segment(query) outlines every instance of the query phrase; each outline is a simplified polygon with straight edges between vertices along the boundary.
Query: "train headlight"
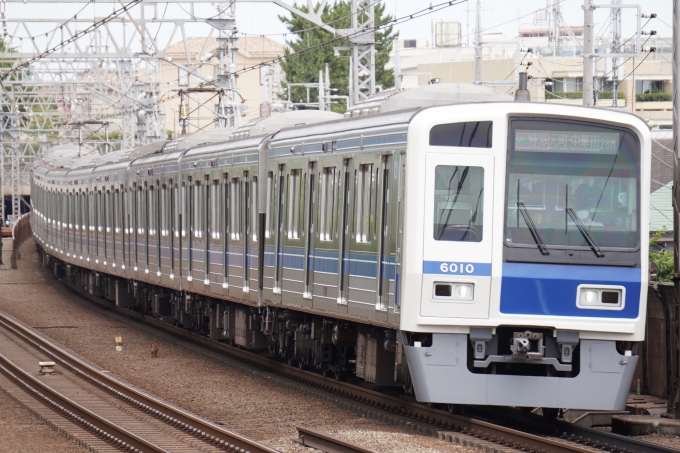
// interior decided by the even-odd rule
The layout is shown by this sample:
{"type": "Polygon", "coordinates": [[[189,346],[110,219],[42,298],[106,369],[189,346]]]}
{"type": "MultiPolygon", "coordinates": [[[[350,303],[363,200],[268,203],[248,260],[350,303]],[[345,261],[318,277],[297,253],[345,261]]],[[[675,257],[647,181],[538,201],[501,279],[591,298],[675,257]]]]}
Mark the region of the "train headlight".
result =
{"type": "Polygon", "coordinates": [[[578,308],[605,310],[620,310],[624,308],[625,302],[625,287],[612,285],[599,285],[595,286],[587,285],[582,285],[578,287],[577,304],[578,308]]]}
{"type": "Polygon", "coordinates": [[[594,303],[597,298],[597,293],[594,291],[587,290],[584,295],[584,299],[589,303],[594,303]]]}
{"type": "Polygon", "coordinates": [[[433,290],[433,299],[438,300],[467,301],[474,301],[474,283],[436,282],[435,282],[433,290]]]}

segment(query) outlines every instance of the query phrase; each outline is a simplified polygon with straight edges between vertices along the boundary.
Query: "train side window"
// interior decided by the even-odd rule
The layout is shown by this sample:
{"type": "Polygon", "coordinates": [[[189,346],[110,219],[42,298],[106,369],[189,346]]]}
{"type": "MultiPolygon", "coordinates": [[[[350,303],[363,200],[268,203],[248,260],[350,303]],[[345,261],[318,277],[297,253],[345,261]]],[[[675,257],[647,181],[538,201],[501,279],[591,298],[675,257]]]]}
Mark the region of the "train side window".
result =
{"type": "Polygon", "coordinates": [[[142,223],[142,209],[141,205],[142,205],[141,201],[142,187],[137,187],[135,191],[131,194],[131,198],[134,197],[135,214],[135,218],[133,220],[131,227],[136,229],[138,234],[141,234],[143,231],[141,221],[142,223]]]}
{"type": "Polygon", "coordinates": [[[320,240],[325,241],[331,241],[333,238],[333,216],[335,212],[335,203],[336,167],[327,167],[322,170],[320,185],[321,185],[320,192],[319,224],[320,240]]]}
{"type": "Polygon", "coordinates": [[[484,171],[483,167],[439,165],[435,168],[434,193],[433,234],[434,239],[440,241],[452,241],[481,242],[483,237],[483,217],[484,171]]]}
{"type": "Polygon", "coordinates": [[[150,186],[148,189],[148,204],[147,202],[148,210],[148,227],[150,236],[156,234],[157,221],[156,216],[157,212],[156,201],[156,192],[154,186],[150,186]]]}
{"type": "Polygon", "coordinates": [[[272,234],[272,219],[273,215],[272,206],[272,202],[274,199],[274,183],[273,179],[274,177],[273,172],[268,172],[267,177],[267,182],[266,211],[265,209],[266,215],[265,238],[270,238],[272,234]]]}
{"type": "Polygon", "coordinates": [[[301,204],[300,200],[301,192],[300,188],[301,180],[301,170],[291,170],[289,177],[289,201],[288,205],[289,209],[288,216],[288,239],[299,239],[299,219],[301,204]]]}
{"type": "Polygon", "coordinates": [[[161,187],[160,194],[160,236],[168,236],[168,217],[167,219],[168,212],[167,201],[168,203],[167,191],[167,187],[164,183],[161,187]]]}
{"type": "Polygon", "coordinates": [[[251,203],[251,228],[250,226],[252,232],[251,236],[253,241],[257,241],[258,223],[258,180],[257,176],[253,176],[251,183],[251,191],[250,195],[251,203]]]}
{"type": "Polygon", "coordinates": [[[492,121],[479,121],[477,122],[468,122],[441,124],[432,127],[430,131],[429,142],[430,146],[452,146],[459,147],[488,148],[492,147],[492,121]]]}
{"type": "Polygon", "coordinates": [[[230,227],[231,239],[236,240],[240,239],[241,233],[240,227],[241,211],[240,209],[241,205],[241,191],[240,178],[232,178],[231,183],[230,215],[230,219],[231,223],[230,227]]]}
{"type": "Polygon", "coordinates": [[[200,181],[196,181],[194,189],[193,206],[193,227],[194,237],[202,237],[203,226],[202,224],[203,217],[202,219],[203,210],[204,206],[202,200],[203,196],[203,192],[201,190],[201,185],[200,181]]]}
{"type": "Polygon", "coordinates": [[[186,183],[182,183],[181,190],[181,195],[177,202],[180,204],[180,211],[182,220],[182,224],[178,223],[178,229],[181,230],[181,236],[184,237],[186,236],[186,230],[187,230],[186,226],[188,223],[187,210],[186,205],[187,193],[188,189],[187,188],[186,183]]]}
{"type": "Polygon", "coordinates": [[[372,206],[374,188],[373,171],[373,164],[364,164],[359,166],[359,170],[357,175],[356,206],[356,211],[355,236],[357,242],[370,242],[370,230],[372,206]]]}
{"type": "Polygon", "coordinates": [[[104,195],[103,191],[99,191],[97,198],[97,231],[102,232],[104,225],[104,218],[105,210],[104,199],[104,195]]]}
{"type": "Polygon", "coordinates": [[[222,229],[220,225],[219,207],[222,206],[221,199],[220,201],[221,196],[219,184],[220,183],[218,179],[214,179],[211,188],[210,198],[211,202],[211,210],[210,217],[211,221],[210,223],[211,237],[214,239],[218,239],[221,237],[221,233],[222,229]]]}

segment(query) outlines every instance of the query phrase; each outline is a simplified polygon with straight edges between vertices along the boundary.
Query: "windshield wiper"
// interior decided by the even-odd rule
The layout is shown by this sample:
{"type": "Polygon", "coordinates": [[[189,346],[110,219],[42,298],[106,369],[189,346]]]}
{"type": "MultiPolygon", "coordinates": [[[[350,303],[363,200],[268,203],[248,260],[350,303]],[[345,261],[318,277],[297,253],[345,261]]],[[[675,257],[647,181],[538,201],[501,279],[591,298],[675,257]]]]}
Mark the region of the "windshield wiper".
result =
{"type": "Polygon", "coordinates": [[[549,251],[546,245],[542,239],[530,215],[528,210],[523,202],[517,201],[517,206],[522,216],[530,231],[532,236],[538,247],[542,255],[549,255],[549,251]]]}
{"type": "Polygon", "coordinates": [[[591,248],[598,258],[601,258],[605,256],[601,249],[590,235],[582,222],[578,217],[571,207],[567,207],[569,208],[565,208],[567,213],[571,218],[574,223],[577,227],[591,248]]]}

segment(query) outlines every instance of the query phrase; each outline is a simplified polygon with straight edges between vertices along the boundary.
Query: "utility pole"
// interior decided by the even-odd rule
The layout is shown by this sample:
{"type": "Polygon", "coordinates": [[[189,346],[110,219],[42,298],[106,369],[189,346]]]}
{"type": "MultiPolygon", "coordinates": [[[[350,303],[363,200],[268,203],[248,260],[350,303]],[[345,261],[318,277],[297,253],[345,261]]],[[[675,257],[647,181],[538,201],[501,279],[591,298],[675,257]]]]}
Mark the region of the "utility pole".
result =
{"type": "MultiPolygon", "coordinates": [[[[611,10],[611,24],[612,32],[611,53],[620,53],[621,51],[620,47],[621,31],[621,8],[613,7],[611,10]]],[[[618,80],[619,76],[618,65],[619,57],[612,57],[612,107],[618,107],[617,97],[618,99],[618,80]]],[[[612,0],[612,4],[617,5],[621,5],[621,0],[612,0]]],[[[635,49],[639,52],[641,49],[635,49]]]]}
{"type": "Polygon", "coordinates": [[[318,94],[318,110],[323,111],[325,110],[325,96],[324,94],[325,88],[323,76],[323,70],[319,70],[318,94]]]}
{"type": "Polygon", "coordinates": [[[594,30],[594,7],[591,0],[584,0],[584,35],[583,58],[583,106],[593,106],[593,78],[594,30]]]}
{"type": "MultiPolygon", "coordinates": [[[[674,154],[673,205],[674,235],[674,301],[677,307],[680,300],[680,184],[680,135],[680,33],[680,0],[673,0],[673,63],[672,67],[673,83],[673,132],[674,154]]],[[[680,385],[678,385],[678,375],[680,367],[676,367],[676,374],[673,378],[674,382],[667,383],[669,399],[668,410],[674,412],[676,419],[680,418],[680,385]]],[[[679,352],[677,348],[673,353],[677,361],[679,352]]],[[[676,321],[680,316],[680,310],[676,310],[676,321]]],[[[680,323],[676,329],[680,330],[680,323]]],[[[680,333],[676,330],[676,336],[680,333]]]]}
{"type": "Polygon", "coordinates": [[[345,29],[339,30],[345,34],[352,34],[351,39],[350,88],[353,104],[359,103],[375,93],[375,31],[374,9],[375,1],[368,4],[359,4],[359,0],[351,0],[351,29],[345,29]]]}
{"type": "Polygon", "coordinates": [[[552,26],[553,56],[557,56],[557,51],[560,46],[561,42],[561,31],[560,27],[561,17],[560,5],[561,1],[559,0],[552,0],[552,26]]]}
{"type": "Polygon", "coordinates": [[[401,90],[401,78],[400,61],[399,44],[399,39],[395,37],[393,46],[394,46],[394,66],[395,90],[401,90]]]}
{"type": "Polygon", "coordinates": [[[476,5],[476,18],[475,41],[475,72],[474,85],[481,85],[482,81],[482,41],[481,18],[481,0],[477,0],[476,5]]]}

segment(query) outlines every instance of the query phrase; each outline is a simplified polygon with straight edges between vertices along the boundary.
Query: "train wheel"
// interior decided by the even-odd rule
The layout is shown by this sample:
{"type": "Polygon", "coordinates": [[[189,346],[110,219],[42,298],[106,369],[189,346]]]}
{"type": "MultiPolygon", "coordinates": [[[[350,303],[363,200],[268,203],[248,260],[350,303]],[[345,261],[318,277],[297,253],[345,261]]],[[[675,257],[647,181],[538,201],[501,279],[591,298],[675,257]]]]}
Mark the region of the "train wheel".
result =
{"type": "Polygon", "coordinates": [[[559,414],[559,408],[542,408],[542,414],[544,418],[551,420],[553,420],[557,418],[559,414]]]}
{"type": "Polygon", "coordinates": [[[465,407],[464,405],[456,404],[447,404],[447,410],[451,413],[457,415],[464,415],[466,411],[465,412],[465,407]]]}

